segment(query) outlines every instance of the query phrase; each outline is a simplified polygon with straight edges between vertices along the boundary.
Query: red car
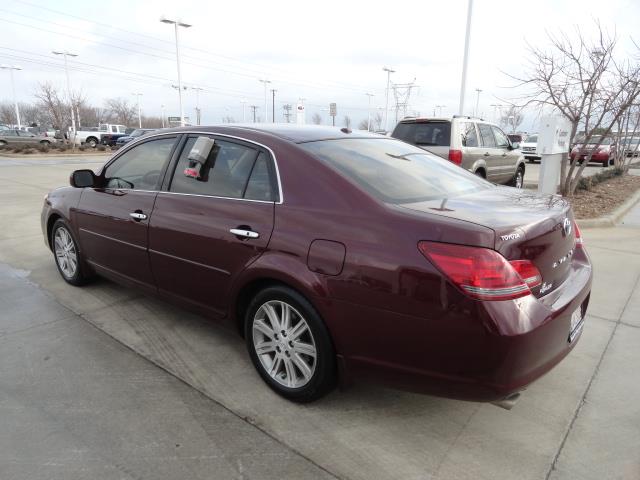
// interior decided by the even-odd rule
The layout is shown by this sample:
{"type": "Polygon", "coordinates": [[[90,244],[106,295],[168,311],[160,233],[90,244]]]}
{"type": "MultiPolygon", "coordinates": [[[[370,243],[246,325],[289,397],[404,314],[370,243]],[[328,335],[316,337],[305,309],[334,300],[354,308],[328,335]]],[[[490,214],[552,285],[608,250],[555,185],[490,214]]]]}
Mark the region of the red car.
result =
{"type": "Polygon", "coordinates": [[[325,394],[337,383],[368,378],[415,391],[468,400],[493,401],[508,398],[550,370],[572,350],[581,333],[591,287],[592,269],[569,204],[558,196],[542,196],[509,187],[496,186],[451,163],[414,146],[379,135],[329,127],[255,126],[188,127],[147,135],[122,147],[99,171],[77,170],[71,176],[71,186],[52,191],[45,199],[42,215],[42,231],[64,281],[80,286],[96,274],[179,303],[238,330],[245,338],[252,362],[266,383],[282,396],[297,401],[311,401],[325,394]]]}
{"type": "Polygon", "coordinates": [[[570,158],[573,162],[579,155],[579,162],[581,163],[587,159],[591,155],[590,161],[601,163],[606,167],[613,164],[616,147],[614,140],[609,137],[602,138],[602,136],[596,135],[591,137],[586,144],[578,143],[571,149],[570,158]]]}

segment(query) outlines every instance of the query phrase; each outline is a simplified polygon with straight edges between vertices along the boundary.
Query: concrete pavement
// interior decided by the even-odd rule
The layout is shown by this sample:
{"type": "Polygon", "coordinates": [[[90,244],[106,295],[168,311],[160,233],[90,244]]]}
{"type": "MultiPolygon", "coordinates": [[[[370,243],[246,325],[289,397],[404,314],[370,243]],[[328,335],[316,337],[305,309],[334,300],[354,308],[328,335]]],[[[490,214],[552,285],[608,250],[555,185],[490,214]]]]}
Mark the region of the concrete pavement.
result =
{"type": "MultiPolygon", "coordinates": [[[[23,337],[20,348],[0,336],[0,364],[14,367],[0,369],[0,382],[9,388],[27,373],[32,391],[23,390],[10,399],[0,396],[0,410],[15,411],[38,393],[56,400],[57,382],[46,382],[46,364],[33,360],[52,334],[68,361],[57,370],[70,372],[99,361],[100,372],[115,372],[108,388],[100,388],[101,375],[75,375],[106,404],[121,401],[133,406],[145,403],[144,395],[128,397],[142,374],[153,393],[161,399],[171,380],[142,359],[147,359],[215,401],[207,404],[215,425],[215,404],[232,411],[236,420],[246,419],[242,433],[253,446],[266,434],[289,452],[270,463],[265,460],[262,468],[276,475],[275,463],[290,465],[297,478],[331,475],[347,479],[442,479],[640,478],[640,412],[634,399],[639,398],[640,342],[640,252],[640,226],[583,231],[596,271],[588,318],[582,338],[570,356],[549,374],[528,389],[511,412],[491,405],[454,401],[361,385],[306,406],[294,405],[279,398],[264,386],[249,361],[242,339],[193,314],[103,280],[81,289],[72,287],[60,280],[51,255],[43,245],[38,219],[43,195],[53,186],[65,184],[76,164],[9,165],[0,160],[0,211],[8,226],[0,231],[0,262],[30,288],[26,298],[41,294],[59,307],[50,307],[55,323],[31,326],[41,315],[9,309],[0,314],[0,331],[30,327],[26,332],[43,331],[44,338],[23,337]],[[89,330],[99,336],[107,349],[126,353],[128,369],[123,368],[116,355],[94,354],[95,348],[75,346],[89,330]],[[46,331],[66,325],[83,331],[78,335],[46,331]],[[117,340],[112,342],[88,323],[117,340]]],[[[46,449],[46,443],[29,444],[28,438],[37,439],[48,425],[35,420],[23,434],[20,452],[6,449],[12,439],[6,414],[0,418],[0,475],[8,457],[1,452],[13,452],[13,478],[37,478],[26,462],[14,461],[18,452],[42,464],[62,458],[72,465],[75,446],[46,449]]],[[[130,470],[95,469],[91,478],[112,478],[104,472],[120,472],[122,478],[177,478],[170,475],[184,470],[164,470],[160,458],[171,457],[168,442],[156,451],[157,463],[137,464],[130,455],[124,465],[130,470]]],[[[105,430],[90,436],[89,446],[101,450],[123,440],[131,447],[145,445],[146,434],[124,428],[117,439],[107,415],[100,423],[105,430]]],[[[166,430],[177,429],[198,444],[205,441],[195,420],[187,418],[183,426],[176,417],[165,424],[166,430]]],[[[230,439],[227,456],[241,455],[227,430],[214,428],[211,435],[218,446],[230,439]]],[[[77,428],[77,435],[92,427],[71,417],[61,417],[57,428],[77,428]]],[[[90,401],[78,400],[89,416],[106,412],[93,396],[90,401]]],[[[16,284],[12,290],[0,290],[2,301],[23,291],[24,284],[16,284]]],[[[166,412],[159,400],[149,414],[152,423],[166,412]]],[[[132,423],[148,416],[144,408],[129,411],[132,423]]],[[[72,387],[63,401],[72,402],[82,391],[72,387]]],[[[117,465],[118,455],[103,458],[101,465],[117,465]]],[[[238,477],[231,460],[225,472],[238,477]]],[[[118,425],[126,424],[127,413],[122,411],[118,425]]],[[[640,216],[637,206],[627,217],[640,216]]],[[[245,478],[270,478],[253,473],[245,478]]]]}

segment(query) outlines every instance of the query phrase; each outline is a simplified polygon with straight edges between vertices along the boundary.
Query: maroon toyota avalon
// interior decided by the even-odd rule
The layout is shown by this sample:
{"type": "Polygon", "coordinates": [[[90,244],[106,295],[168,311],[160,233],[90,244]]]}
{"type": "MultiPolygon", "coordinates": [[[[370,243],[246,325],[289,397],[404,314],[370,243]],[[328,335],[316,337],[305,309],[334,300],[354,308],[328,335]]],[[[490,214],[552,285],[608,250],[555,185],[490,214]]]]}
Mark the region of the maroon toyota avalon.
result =
{"type": "Polygon", "coordinates": [[[42,230],[64,281],[81,286],[96,274],[178,303],[235,328],[245,337],[251,360],[266,383],[282,396],[297,401],[311,401],[325,394],[337,383],[367,378],[415,391],[468,400],[491,401],[508,399],[554,367],[571,351],[580,336],[591,287],[592,269],[569,204],[558,196],[542,196],[513,188],[494,185],[445,160],[401,141],[368,133],[328,127],[250,126],[178,128],[144,136],[119,150],[99,171],[77,170],[71,176],[71,185],[48,193],[42,213],[42,230]]]}

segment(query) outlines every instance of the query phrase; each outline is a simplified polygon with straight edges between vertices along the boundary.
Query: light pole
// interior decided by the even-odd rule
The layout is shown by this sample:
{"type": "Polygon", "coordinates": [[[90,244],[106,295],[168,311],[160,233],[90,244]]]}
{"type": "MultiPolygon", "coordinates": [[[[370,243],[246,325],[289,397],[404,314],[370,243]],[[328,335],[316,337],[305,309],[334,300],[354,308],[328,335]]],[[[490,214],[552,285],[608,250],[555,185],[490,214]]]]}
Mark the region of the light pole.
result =
{"type": "Polygon", "coordinates": [[[138,119],[139,121],[139,128],[142,128],[141,117],[140,97],[141,96],[144,94],[137,92],[135,92],[131,94],[135,96],[136,96],[137,100],[138,119]]]}
{"type": "Polygon", "coordinates": [[[264,84],[264,116],[265,114],[264,122],[265,124],[268,120],[268,113],[267,92],[267,87],[270,82],[271,84],[271,81],[267,79],[259,79],[260,82],[264,84]]]}
{"type": "Polygon", "coordinates": [[[374,95],[375,94],[367,93],[366,93],[364,94],[368,96],[368,121],[367,123],[368,131],[371,131],[371,100],[374,95]]]}
{"type": "Polygon", "coordinates": [[[482,89],[476,88],[475,90],[477,94],[475,111],[474,114],[475,117],[478,117],[479,103],[480,94],[482,91],[482,89]]]}
{"type": "Polygon", "coordinates": [[[196,120],[198,127],[201,123],[201,113],[199,105],[199,92],[205,89],[198,87],[190,87],[191,90],[195,90],[196,92],[196,120]]]}
{"type": "Polygon", "coordinates": [[[466,82],[469,46],[470,34],[471,28],[472,12],[473,0],[468,0],[468,6],[465,41],[462,74],[461,81],[459,107],[458,114],[463,115],[465,99],[466,82]]]}
{"type": "Polygon", "coordinates": [[[14,70],[22,70],[20,66],[0,65],[0,68],[4,70],[9,70],[13,97],[15,109],[16,117],[18,128],[20,128],[21,124],[19,110],[15,92],[14,80],[14,76],[13,74],[14,70]]]}
{"type": "Polygon", "coordinates": [[[244,124],[246,121],[246,109],[245,109],[247,102],[246,100],[241,100],[242,107],[242,111],[243,117],[242,115],[243,121],[244,124]]]}
{"type": "Polygon", "coordinates": [[[161,104],[161,110],[162,120],[161,118],[162,124],[162,128],[165,128],[165,105],[163,104],[161,104]]]}
{"type": "Polygon", "coordinates": [[[388,131],[388,109],[389,97],[390,79],[390,75],[396,71],[386,66],[384,68],[383,66],[383,71],[387,71],[387,83],[386,92],[385,113],[385,120],[384,118],[385,126],[385,131],[388,131]]]}
{"type": "Polygon", "coordinates": [[[278,91],[275,89],[271,89],[272,95],[272,123],[275,123],[275,93],[278,91]]]}
{"type": "Polygon", "coordinates": [[[73,139],[72,148],[75,148],[76,132],[75,118],[73,104],[73,100],[71,94],[70,82],[69,77],[67,57],[76,57],[79,55],[71,53],[67,51],[52,51],[53,54],[58,55],[62,55],[64,58],[65,71],[66,75],[67,93],[71,108],[71,119],[72,125],[73,139]]]}
{"type": "Polygon", "coordinates": [[[174,25],[175,35],[176,50],[177,70],[178,82],[178,86],[181,126],[184,127],[185,123],[184,113],[182,97],[182,88],[180,68],[179,40],[179,31],[178,27],[190,28],[192,25],[184,23],[178,20],[173,20],[167,19],[163,17],[159,20],[163,23],[170,24],[174,25]]]}

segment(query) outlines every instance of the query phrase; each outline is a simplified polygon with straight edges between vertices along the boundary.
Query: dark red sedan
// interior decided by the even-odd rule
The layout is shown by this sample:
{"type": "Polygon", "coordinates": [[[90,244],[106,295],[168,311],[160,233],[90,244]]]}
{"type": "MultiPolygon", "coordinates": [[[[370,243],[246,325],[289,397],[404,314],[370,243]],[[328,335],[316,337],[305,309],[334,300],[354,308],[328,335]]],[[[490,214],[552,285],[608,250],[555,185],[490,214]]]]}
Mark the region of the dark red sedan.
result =
{"type": "Polygon", "coordinates": [[[71,175],[71,185],[48,193],[42,213],[42,230],[64,280],[78,286],[97,274],[179,303],[238,329],[244,337],[253,363],[267,385],[292,401],[312,401],[329,391],[338,381],[371,378],[410,390],[463,399],[483,401],[500,400],[513,395],[550,370],[572,350],[582,330],[591,287],[592,270],[569,204],[558,196],[542,196],[509,187],[496,186],[426,151],[388,137],[336,128],[254,125],[174,129],[141,137],[114,155],[97,173],[80,169],[71,175]]]}

